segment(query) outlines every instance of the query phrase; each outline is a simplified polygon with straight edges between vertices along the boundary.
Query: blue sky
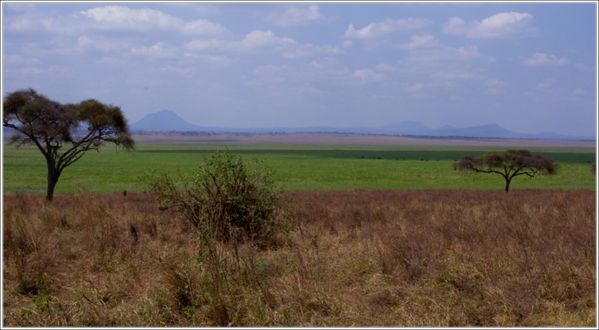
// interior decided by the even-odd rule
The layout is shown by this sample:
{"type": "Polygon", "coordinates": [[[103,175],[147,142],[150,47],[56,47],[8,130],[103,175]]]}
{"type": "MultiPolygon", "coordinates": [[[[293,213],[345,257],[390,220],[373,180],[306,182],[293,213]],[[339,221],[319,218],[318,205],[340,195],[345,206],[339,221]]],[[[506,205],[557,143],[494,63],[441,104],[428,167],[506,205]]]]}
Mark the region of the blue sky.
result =
{"type": "Polygon", "coordinates": [[[30,87],[60,102],[74,102],[90,98],[120,106],[132,123],[146,114],[166,109],[175,111],[188,121],[203,126],[238,127],[306,127],[310,126],[365,127],[408,121],[419,121],[431,127],[450,125],[461,127],[495,123],[512,130],[531,133],[550,131],[573,135],[594,136],[596,119],[596,6],[592,4],[505,4],[340,4],[306,3],[302,4],[92,3],[17,4],[3,2],[3,93],[30,87]]]}

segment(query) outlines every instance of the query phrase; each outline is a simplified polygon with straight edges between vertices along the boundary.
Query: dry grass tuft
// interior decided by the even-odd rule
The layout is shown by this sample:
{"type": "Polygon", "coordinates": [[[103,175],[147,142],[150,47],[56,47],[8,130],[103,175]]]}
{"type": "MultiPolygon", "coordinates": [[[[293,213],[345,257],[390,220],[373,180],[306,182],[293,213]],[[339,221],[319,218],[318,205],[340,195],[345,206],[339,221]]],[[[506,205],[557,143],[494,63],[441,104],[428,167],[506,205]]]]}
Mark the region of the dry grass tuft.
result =
{"type": "Polygon", "coordinates": [[[198,236],[177,213],[158,211],[158,206],[145,194],[86,195],[60,196],[50,205],[37,196],[10,196],[4,198],[4,324],[10,326],[471,326],[595,326],[595,195],[593,191],[533,191],[517,190],[509,193],[470,191],[365,191],[288,193],[288,216],[295,221],[291,229],[275,246],[265,249],[246,243],[233,250],[229,244],[217,244],[214,251],[218,258],[208,263],[198,236]]]}

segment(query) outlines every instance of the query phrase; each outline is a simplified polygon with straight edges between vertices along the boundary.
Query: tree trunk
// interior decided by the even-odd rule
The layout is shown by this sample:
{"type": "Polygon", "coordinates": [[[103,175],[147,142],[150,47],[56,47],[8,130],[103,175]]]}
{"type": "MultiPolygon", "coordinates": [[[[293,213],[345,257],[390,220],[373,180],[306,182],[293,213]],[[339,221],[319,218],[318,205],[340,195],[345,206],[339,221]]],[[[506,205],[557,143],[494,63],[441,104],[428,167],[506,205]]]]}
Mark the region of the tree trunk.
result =
{"type": "Polygon", "coordinates": [[[60,172],[54,168],[52,164],[48,164],[47,188],[47,190],[46,200],[49,202],[53,201],[54,191],[60,175],[60,172]]]}
{"type": "Polygon", "coordinates": [[[50,176],[48,176],[47,189],[46,201],[50,202],[53,200],[54,190],[56,185],[56,181],[50,176]]]}
{"type": "Polygon", "coordinates": [[[506,179],[505,192],[508,192],[509,191],[509,187],[511,182],[511,179],[506,179]]]}
{"type": "Polygon", "coordinates": [[[58,178],[52,175],[49,175],[48,177],[47,188],[47,192],[46,199],[49,203],[50,202],[53,200],[54,191],[58,180],[58,178]]]}

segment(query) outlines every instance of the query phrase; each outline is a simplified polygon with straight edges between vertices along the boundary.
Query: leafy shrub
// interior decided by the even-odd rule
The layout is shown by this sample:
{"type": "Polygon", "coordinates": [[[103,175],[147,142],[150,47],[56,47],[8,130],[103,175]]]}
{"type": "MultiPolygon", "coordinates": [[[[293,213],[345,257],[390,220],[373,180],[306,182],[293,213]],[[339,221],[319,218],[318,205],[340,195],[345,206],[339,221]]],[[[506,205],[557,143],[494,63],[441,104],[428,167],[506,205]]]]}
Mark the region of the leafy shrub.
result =
{"type": "Polygon", "coordinates": [[[204,165],[199,167],[196,173],[188,179],[184,180],[183,187],[177,187],[177,183],[167,174],[155,176],[150,180],[150,190],[159,200],[161,209],[173,208],[181,212],[188,221],[211,239],[223,242],[234,240],[237,242],[250,240],[262,244],[266,244],[281,227],[279,212],[280,199],[270,173],[261,167],[254,170],[250,169],[239,156],[228,154],[216,153],[208,159],[204,165]]]}

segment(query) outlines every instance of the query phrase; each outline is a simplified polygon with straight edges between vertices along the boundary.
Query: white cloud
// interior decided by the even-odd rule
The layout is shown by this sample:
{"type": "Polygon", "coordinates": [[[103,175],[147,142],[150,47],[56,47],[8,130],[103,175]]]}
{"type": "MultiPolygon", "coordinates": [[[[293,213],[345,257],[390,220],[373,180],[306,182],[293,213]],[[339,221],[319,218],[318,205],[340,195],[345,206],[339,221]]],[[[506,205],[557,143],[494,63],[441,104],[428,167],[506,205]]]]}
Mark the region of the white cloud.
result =
{"type": "Polygon", "coordinates": [[[252,49],[264,47],[275,47],[280,46],[291,45],[296,43],[296,41],[290,38],[276,36],[272,31],[254,30],[246,35],[241,42],[241,46],[244,48],[252,49]]]}
{"type": "Polygon", "coordinates": [[[397,67],[393,65],[385,63],[378,63],[373,69],[367,68],[363,68],[355,70],[351,73],[353,77],[363,82],[372,82],[379,81],[383,80],[387,78],[387,74],[391,74],[398,71],[397,67]]]}
{"type": "MultiPolygon", "coordinates": [[[[80,52],[96,51],[107,52],[119,51],[128,48],[128,44],[123,41],[119,41],[102,37],[81,36],[77,38],[77,42],[74,50],[80,52]]],[[[70,51],[67,49],[57,49],[57,51],[70,51]]]]}
{"type": "Polygon", "coordinates": [[[413,62],[419,62],[421,63],[426,62],[455,61],[464,61],[476,58],[480,56],[477,46],[452,47],[446,46],[438,46],[440,47],[417,48],[410,50],[410,60],[413,62]]]}
{"type": "Polygon", "coordinates": [[[232,41],[219,39],[199,39],[197,40],[193,40],[187,43],[185,47],[188,49],[195,51],[224,50],[231,50],[236,47],[232,45],[236,42],[232,41]]]}
{"type": "Polygon", "coordinates": [[[81,14],[94,20],[97,22],[106,24],[115,27],[137,28],[142,29],[148,26],[157,26],[163,28],[168,28],[178,25],[180,21],[177,19],[160,11],[152,9],[131,9],[127,7],[119,6],[105,6],[103,7],[98,7],[79,12],[82,13],[81,14]]]}
{"type": "Polygon", "coordinates": [[[227,30],[220,25],[206,20],[200,19],[192,21],[185,21],[154,9],[133,9],[122,6],[103,6],[81,11],[80,14],[91,19],[100,25],[101,28],[110,29],[126,29],[140,31],[145,31],[154,29],[172,31],[187,34],[201,35],[220,34],[227,30]]]}
{"type": "Polygon", "coordinates": [[[24,17],[19,17],[8,20],[6,23],[5,21],[5,26],[8,30],[21,32],[22,31],[26,31],[34,29],[38,22],[24,17]]]}
{"type": "Polygon", "coordinates": [[[190,35],[215,35],[224,33],[228,31],[221,25],[202,19],[186,21],[154,9],[133,9],[123,6],[112,6],[97,7],[82,11],[72,16],[61,16],[40,18],[32,15],[24,15],[10,18],[7,22],[6,27],[9,31],[22,32],[33,32],[37,33],[41,31],[58,34],[73,35],[87,33],[91,30],[125,30],[145,32],[153,30],[159,30],[190,35]]]}
{"type": "Polygon", "coordinates": [[[188,52],[183,49],[174,49],[173,56],[177,56],[185,61],[185,63],[196,63],[209,64],[211,68],[215,68],[224,67],[228,66],[232,64],[232,59],[228,57],[223,55],[205,54],[199,54],[192,52],[188,52]]]}
{"type": "Polygon", "coordinates": [[[290,38],[276,36],[272,31],[255,30],[245,35],[243,39],[239,40],[211,39],[203,39],[193,40],[187,44],[187,48],[197,51],[209,51],[214,50],[236,52],[248,52],[260,49],[268,49],[279,48],[297,44],[296,41],[290,38]]]}
{"type": "Polygon", "coordinates": [[[338,65],[338,61],[336,59],[324,57],[325,58],[319,58],[314,60],[310,62],[309,66],[313,69],[320,71],[334,68],[338,65]]]}
{"type": "Polygon", "coordinates": [[[186,11],[205,16],[206,15],[211,15],[220,14],[221,10],[218,4],[197,3],[183,2],[162,2],[160,6],[165,6],[177,8],[184,8],[186,11]]]}
{"type": "Polygon", "coordinates": [[[415,35],[411,36],[409,42],[402,46],[403,48],[412,49],[430,47],[434,46],[439,42],[431,35],[425,34],[427,35],[415,35]]]}
{"type": "Polygon", "coordinates": [[[381,73],[380,72],[376,72],[370,69],[358,69],[353,72],[353,76],[364,82],[371,82],[383,80],[385,76],[381,73]]]}
{"type": "Polygon", "coordinates": [[[430,21],[425,19],[408,18],[404,19],[388,20],[381,22],[372,23],[360,29],[356,29],[353,24],[349,25],[345,33],[345,37],[349,39],[371,39],[379,37],[398,31],[405,31],[422,29],[430,24],[430,21]]]}
{"type": "Polygon", "coordinates": [[[560,83],[559,79],[549,79],[547,80],[541,81],[532,88],[522,93],[528,96],[533,100],[537,102],[560,102],[564,101],[573,102],[577,102],[583,100],[589,91],[579,87],[572,89],[560,83]]]}
{"type": "Polygon", "coordinates": [[[538,83],[535,88],[537,90],[548,90],[554,87],[552,82],[540,82],[542,83],[538,83]]]}
{"type": "Polygon", "coordinates": [[[257,76],[264,76],[269,77],[277,75],[281,73],[281,72],[286,68],[282,66],[270,65],[264,65],[256,67],[253,71],[253,74],[257,76]]]}
{"type": "Polygon", "coordinates": [[[443,29],[443,32],[450,34],[459,35],[465,34],[469,31],[467,31],[467,26],[468,24],[462,19],[458,17],[451,17],[449,21],[445,25],[443,29]]]}
{"type": "Polygon", "coordinates": [[[175,55],[174,49],[169,48],[168,46],[161,42],[158,42],[151,46],[147,47],[144,46],[140,47],[135,47],[131,49],[131,53],[134,55],[152,57],[167,57],[175,55]]]}
{"type": "Polygon", "coordinates": [[[452,17],[444,27],[443,31],[448,34],[461,35],[475,39],[490,39],[521,35],[528,35],[534,32],[535,28],[532,25],[533,16],[527,13],[513,12],[502,12],[486,18],[480,21],[475,21],[467,22],[458,17],[452,17]]]}
{"type": "Polygon", "coordinates": [[[283,56],[291,59],[309,57],[322,54],[327,55],[334,55],[342,53],[342,51],[340,48],[328,45],[318,46],[308,43],[306,44],[300,44],[290,49],[283,52],[283,56]]]}
{"type": "Polygon", "coordinates": [[[61,34],[74,34],[80,27],[78,24],[74,23],[69,24],[64,17],[52,18],[40,18],[26,17],[17,17],[7,20],[5,29],[16,32],[32,32],[36,33],[40,31],[61,34]]]}
{"type": "Polygon", "coordinates": [[[522,63],[528,66],[559,66],[566,65],[569,61],[565,58],[561,58],[557,56],[552,54],[542,53],[536,53],[526,58],[522,58],[522,63]]]}
{"type": "Polygon", "coordinates": [[[182,25],[181,32],[188,34],[218,34],[226,32],[226,29],[222,26],[218,24],[210,22],[210,21],[202,19],[198,19],[193,21],[188,22],[182,25]]]}
{"type": "Polygon", "coordinates": [[[303,25],[311,23],[317,21],[322,18],[318,5],[312,5],[308,6],[294,6],[288,7],[282,12],[276,12],[268,15],[267,18],[273,25],[278,26],[286,27],[290,26],[303,25]]]}
{"type": "Polygon", "coordinates": [[[315,45],[308,43],[300,43],[291,38],[278,36],[270,30],[255,30],[245,35],[241,40],[209,39],[200,39],[189,42],[186,46],[189,49],[195,51],[226,51],[236,53],[250,53],[265,50],[274,51],[280,53],[283,57],[291,59],[309,57],[317,55],[334,55],[339,54],[343,51],[338,47],[327,45],[315,45]]]}
{"type": "Polygon", "coordinates": [[[465,46],[467,47],[449,48],[448,49],[448,54],[446,58],[458,60],[467,60],[473,58],[478,57],[480,54],[477,47],[475,46],[465,46]]]}

